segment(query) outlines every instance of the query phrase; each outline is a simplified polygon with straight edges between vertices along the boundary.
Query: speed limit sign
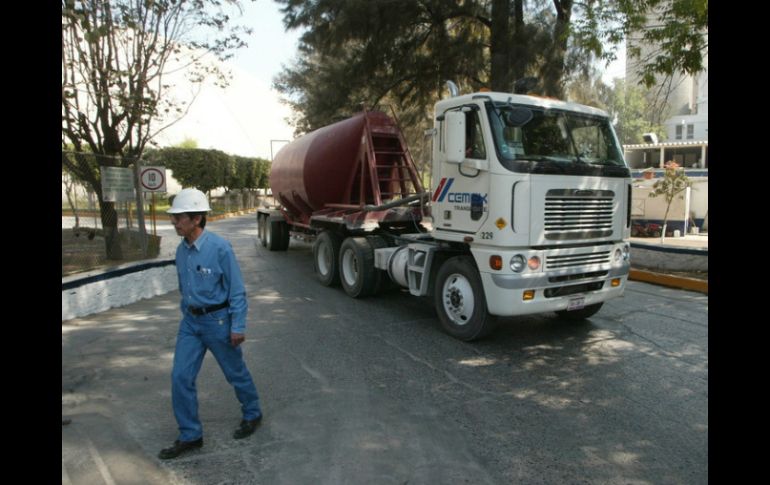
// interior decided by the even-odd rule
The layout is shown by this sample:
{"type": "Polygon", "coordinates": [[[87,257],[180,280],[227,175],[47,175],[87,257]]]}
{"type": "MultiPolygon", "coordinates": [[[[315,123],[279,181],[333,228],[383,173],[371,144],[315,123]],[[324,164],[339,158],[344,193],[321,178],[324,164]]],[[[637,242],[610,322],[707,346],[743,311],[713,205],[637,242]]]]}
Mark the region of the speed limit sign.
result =
{"type": "Polygon", "coordinates": [[[146,166],[141,168],[141,172],[140,179],[143,192],[166,192],[166,185],[165,166],[146,166]]]}

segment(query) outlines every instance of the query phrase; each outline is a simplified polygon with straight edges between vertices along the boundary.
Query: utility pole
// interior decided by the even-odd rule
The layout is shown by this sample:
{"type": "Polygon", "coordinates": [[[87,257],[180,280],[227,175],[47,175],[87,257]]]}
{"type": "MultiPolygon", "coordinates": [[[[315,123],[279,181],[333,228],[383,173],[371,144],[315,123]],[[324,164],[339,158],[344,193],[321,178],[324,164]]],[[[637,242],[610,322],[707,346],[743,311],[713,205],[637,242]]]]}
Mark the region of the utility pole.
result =
{"type": "Polygon", "coordinates": [[[272,163],[273,159],[273,143],[276,142],[290,143],[290,140],[277,140],[271,139],[270,142],[270,148],[271,156],[270,160],[272,163]]]}

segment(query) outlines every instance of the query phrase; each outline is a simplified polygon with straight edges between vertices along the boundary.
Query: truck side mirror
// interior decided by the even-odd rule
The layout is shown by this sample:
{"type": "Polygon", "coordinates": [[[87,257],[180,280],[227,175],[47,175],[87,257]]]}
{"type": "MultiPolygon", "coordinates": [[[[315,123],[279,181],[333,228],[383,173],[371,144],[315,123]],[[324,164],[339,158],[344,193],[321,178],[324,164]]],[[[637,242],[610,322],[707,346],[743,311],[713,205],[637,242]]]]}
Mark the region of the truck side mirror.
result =
{"type": "Polygon", "coordinates": [[[445,145],[446,159],[447,163],[460,164],[465,160],[466,131],[465,126],[466,114],[461,111],[454,111],[446,113],[444,121],[445,125],[445,145]]]}

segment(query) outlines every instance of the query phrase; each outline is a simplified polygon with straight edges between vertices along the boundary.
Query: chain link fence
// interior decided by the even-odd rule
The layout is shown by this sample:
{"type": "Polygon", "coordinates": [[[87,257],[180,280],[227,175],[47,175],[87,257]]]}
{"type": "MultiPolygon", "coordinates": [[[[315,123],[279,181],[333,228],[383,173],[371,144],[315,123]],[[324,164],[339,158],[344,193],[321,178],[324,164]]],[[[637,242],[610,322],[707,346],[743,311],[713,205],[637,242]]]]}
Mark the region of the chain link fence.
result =
{"type": "MultiPolygon", "coordinates": [[[[143,192],[139,205],[133,190],[130,200],[102,201],[92,185],[84,182],[65,168],[63,163],[62,180],[62,276],[123,265],[129,262],[168,258],[173,258],[179,239],[166,213],[173,195],[169,192],[143,192]]],[[[220,215],[256,209],[264,198],[264,189],[223,192],[214,190],[209,194],[212,211],[209,215],[209,221],[220,215]]],[[[99,156],[91,154],[66,154],[62,156],[77,157],[80,163],[92,164],[96,167],[103,166],[99,156]]],[[[175,193],[180,188],[172,178],[168,184],[175,193]]],[[[109,165],[116,164],[113,159],[109,165]]],[[[108,191],[102,193],[103,198],[108,191]]]]}

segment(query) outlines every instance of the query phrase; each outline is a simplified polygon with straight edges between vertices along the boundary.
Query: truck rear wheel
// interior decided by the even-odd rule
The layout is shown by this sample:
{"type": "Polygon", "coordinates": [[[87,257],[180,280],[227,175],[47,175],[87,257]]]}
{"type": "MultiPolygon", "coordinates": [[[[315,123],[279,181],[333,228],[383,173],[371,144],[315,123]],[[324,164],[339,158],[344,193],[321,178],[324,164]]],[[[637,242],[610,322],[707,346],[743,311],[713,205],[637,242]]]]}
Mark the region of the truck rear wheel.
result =
{"type": "Polygon", "coordinates": [[[564,310],[556,311],[556,314],[561,318],[566,320],[577,321],[583,320],[588,318],[592,316],[598,312],[601,308],[603,306],[603,302],[585,306],[582,309],[570,311],[564,310]]]}
{"type": "Polygon", "coordinates": [[[434,290],[434,304],[443,328],[448,333],[454,337],[464,341],[472,341],[488,335],[494,328],[496,323],[493,317],[489,315],[482,283],[473,260],[467,256],[459,256],[448,259],[438,270],[434,290]]]}
{"type": "Polygon", "coordinates": [[[344,240],[340,249],[339,262],[339,268],[340,280],[346,293],[353,298],[361,298],[373,294],[380,284],[381,273],[374,265],[374,251],[366,237],[349,237],[344,240]]]}
{"type": "Polygon", "coordinates": [[[288,249],[289,241],[289,233],[288,226],[284,220],[267,218],[267,222],[265,225],[266,236],[265,234],[266,246],[271,251],[284,251],[288,249]]]}
{"type": "Polygon", "coordinates": [[[327,286],[337,286],[340,282],[338,267],[339,256],[342,239],[339,235],[329,230],[324,230],[317,238],[313,246],[314,268],[322,285],[327,286]]]}

